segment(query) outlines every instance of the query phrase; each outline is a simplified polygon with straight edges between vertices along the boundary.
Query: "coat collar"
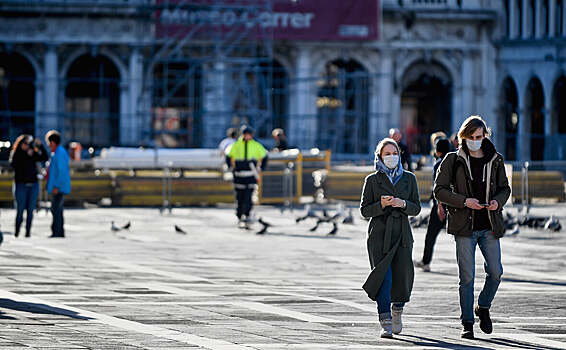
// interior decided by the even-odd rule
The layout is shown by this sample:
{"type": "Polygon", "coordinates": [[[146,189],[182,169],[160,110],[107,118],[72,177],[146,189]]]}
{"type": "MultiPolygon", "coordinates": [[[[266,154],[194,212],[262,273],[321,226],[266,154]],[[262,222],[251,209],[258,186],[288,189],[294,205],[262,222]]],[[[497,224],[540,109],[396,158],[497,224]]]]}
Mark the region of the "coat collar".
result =
{"type": "Polygon", "coordinates": [[[405,171],[403,171],[403,174],[399,180],[396,185],[393,185],[389,179],[386,174],[380,171],[376,171],[376,179],[378,183],[379,184],[386,189],[392,193],[396,193],[396,187],[401,187],[399,188],[405,187],[407,186],[408,178],[409,177],[405,176],[405,171]]]}

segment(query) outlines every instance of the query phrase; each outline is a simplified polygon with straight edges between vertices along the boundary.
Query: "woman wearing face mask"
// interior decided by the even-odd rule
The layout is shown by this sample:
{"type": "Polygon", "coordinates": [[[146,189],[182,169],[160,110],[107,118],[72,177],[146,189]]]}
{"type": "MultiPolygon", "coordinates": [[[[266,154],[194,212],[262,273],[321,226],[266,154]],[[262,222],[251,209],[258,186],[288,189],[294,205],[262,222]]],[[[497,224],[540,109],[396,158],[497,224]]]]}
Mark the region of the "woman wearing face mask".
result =
{"type": "Polygon", "coordinates": [[[402,330],[402,324],[401,317],[405,303],[409,301],[413,285],[414,271],[412,260],[413,239],[408,217],[418,215],[421,210],[416,178],[411,172],[404,171],[399,157],[400,153],[399,147],[393,139],[385,138],[377,145],[375,153],[375,166],[376,172],[366,177],[363,188],[360,208],[362,216],[370,219],[368,230],[367,247],[372,270],[363,287],[371,299],[377,302],[379,320],[383,330],[380,337],[391,338],[393,333],[398,335],[402,330]]]}
{"type": "Polygon", "coordinates": [[[496,150],[493,144],[488,138],[490,131],[481,117],[473,115],[464,121],[457,134],[461,141],[458,151],[449,153],[442,162],[435,178],[434,193],[437,200],[447,206],[447,233],[454,235],[456,246],[456,254],[459,271],[459,294],[461,311],[462,333],[463,338],[473,339],[474,312],[479,318],[481,331],[488,334],[492,332],[492,324],[489,311],[503,274],[499,239],[505,233],[502,209],[510,195],[511,190],[506,176],[503,158],[496,150]],[[485,261],[486,280],[474,310],[474,300],[475,250],[478,245],[485,261]]]}
{"type": "Polygon", "coordinates": [[[23,219],[23,212],[27,211],[26,222],[26,237],[30,237],[33,217],[33,211],[35,208],[39,191],[37,162],[44,162],[48,160],[48,155],[39,138],[34,141],[32,135],[20,135],[15,142],[10,157],[10,165],[14,168],[15,174],[14,184],[13,188],[17,212],[15,226],[15,237],[18,237],[23,219]]]}

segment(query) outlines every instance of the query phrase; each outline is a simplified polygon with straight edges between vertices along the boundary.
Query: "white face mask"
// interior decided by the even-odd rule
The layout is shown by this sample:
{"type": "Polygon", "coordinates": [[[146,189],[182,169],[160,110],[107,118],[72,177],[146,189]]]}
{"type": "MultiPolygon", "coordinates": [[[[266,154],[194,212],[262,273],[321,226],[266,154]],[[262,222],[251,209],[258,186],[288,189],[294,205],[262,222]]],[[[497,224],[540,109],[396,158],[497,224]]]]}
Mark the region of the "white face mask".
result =
{"type": "Polygon", "coordinates": [[[389,155],[383,157],[383,162],[387,168],[388,167],[390,169],[395,169],[393,168],[397,167],[399,160],[399,156],[397,155],[389,155]]]}
{"type": "Polygon", "coordinates": [[[466,143],[469,150],[473,152],[478,151],[481,147],[483,139],[481,140],[466,140],[466,143]]]}

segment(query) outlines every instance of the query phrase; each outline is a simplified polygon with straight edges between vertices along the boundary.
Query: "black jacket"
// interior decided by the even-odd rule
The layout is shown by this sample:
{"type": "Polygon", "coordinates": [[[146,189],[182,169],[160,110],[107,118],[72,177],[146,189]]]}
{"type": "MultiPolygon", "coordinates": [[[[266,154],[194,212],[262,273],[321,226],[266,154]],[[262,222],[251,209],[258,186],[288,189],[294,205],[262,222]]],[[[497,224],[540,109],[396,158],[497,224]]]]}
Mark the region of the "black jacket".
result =
{"type": "Polygon", "coordinates": [[[48,160],[48,155],[46,149],[41,145],[36,147],[38,152],[34,151],[31,156],[20,148],[13,152],[10,158],[10,165],[15,169],[15,177],[14,181],[17,183],[35,183],[38,181],[37,176],[38,175],[37,162],[44,162],[48,160]]]}
{"type": "MultiPolygon", "coordinates": [[[[472,176],[469,163],[469,156],[465,146],[461,146],[457,152],[450,152],[444,158],[436,175],[434,187],[434,195],[439,202],[446,204],[448,212],[447,217],[447,232],[457,236],[471,236],[473,232],[473,223],[475,211],[464,206],[466,198],[474,197],[472,189],[472,176]]],[[[494,237],[499,238],[503,236],[505,231],[502,210],[510,195],[511,191],[506,175],[503,158],[497,151],[489,139],[484,139],[482,146],[485,156],[488,160],[485,165],[484,172],[486,187],[486,194],[485,203],[495,199],[498,203],[498,210],[488,212],[488,216],[494,237]]]]}

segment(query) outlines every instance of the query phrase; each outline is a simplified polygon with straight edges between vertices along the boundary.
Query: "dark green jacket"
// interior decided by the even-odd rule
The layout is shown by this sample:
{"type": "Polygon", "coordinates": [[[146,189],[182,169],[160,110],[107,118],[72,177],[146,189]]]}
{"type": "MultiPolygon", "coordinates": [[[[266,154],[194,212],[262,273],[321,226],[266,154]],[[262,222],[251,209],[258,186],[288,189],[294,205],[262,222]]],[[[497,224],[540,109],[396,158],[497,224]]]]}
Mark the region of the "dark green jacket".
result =
{"type": "MultiPolygon", "coordinates": [[[[466,198],[474,197],[472,193],[472,179],[468,153],[461,147],[458,151],[447,154],[442,162],[435,178],[434,193],[437,200],[447,205],[447,233],[458,236],[472,236],[473,230],[474,210],[464,206],[466,198]]],[[[482,145],[483,155],[489,159],[485,166],[486,182],[486,195],[485,202],[489,203],[492,199],[498,201],[498,209],[494,211],[488,211],[491,227],[495,238],[502,238],[505,230],[502,210],[510,195],[511,191],[505,171],[503,157],[495,151],[495,148],[489,139],[485,139],[482,145]]]]}
{"type": "Polygon", "coordinates": [[[376,172],[366,177],[362,193],[360,209],[362,216],[370,219],[368,230],[367,247],[372,270],[363,286],[370,299],[375,300],[388,268],[391,264],[393,281],[391,292],[391,302],[409,302],[414,278],[414,271],[412,259],[413,238],[408,217],[418,215],[421,209],[416,178],[411,172],[404,171],[402,177],[394,186],[384,172],[376,172]],[[406,208],[381,207],[381,195],[390,195],[406,200],[406,208]]]}

